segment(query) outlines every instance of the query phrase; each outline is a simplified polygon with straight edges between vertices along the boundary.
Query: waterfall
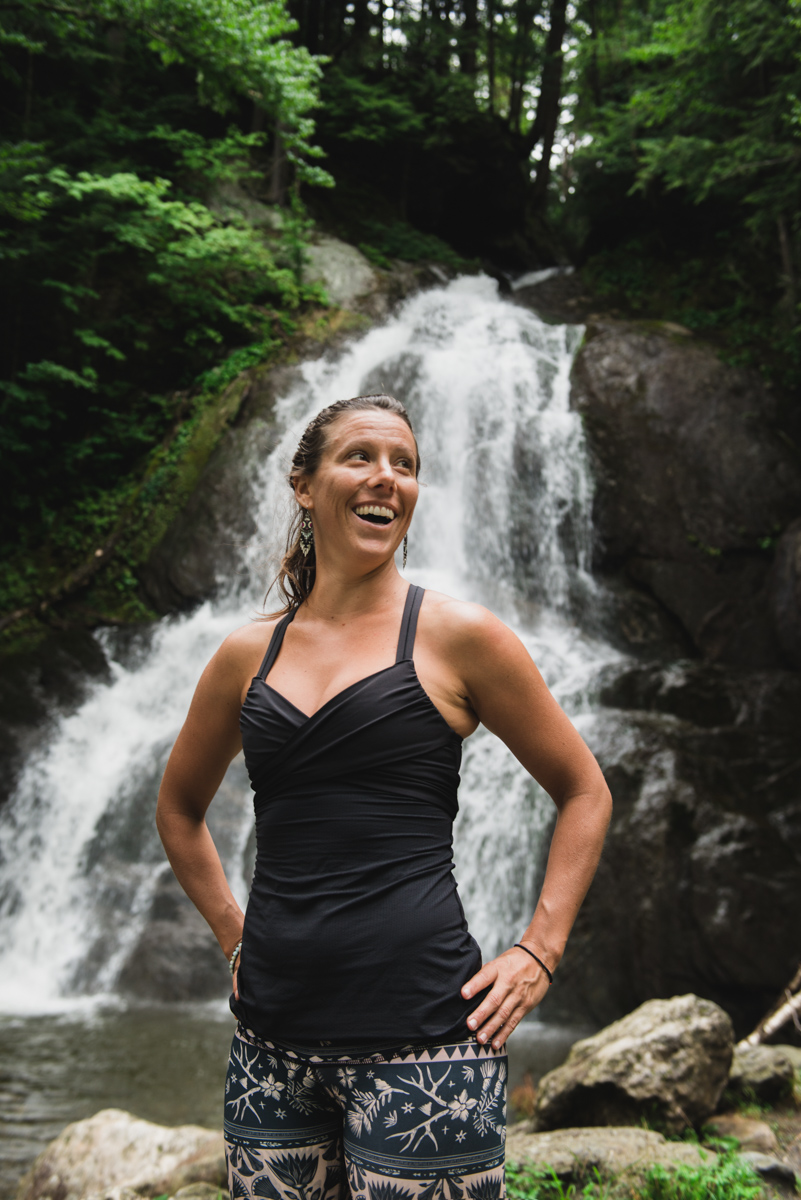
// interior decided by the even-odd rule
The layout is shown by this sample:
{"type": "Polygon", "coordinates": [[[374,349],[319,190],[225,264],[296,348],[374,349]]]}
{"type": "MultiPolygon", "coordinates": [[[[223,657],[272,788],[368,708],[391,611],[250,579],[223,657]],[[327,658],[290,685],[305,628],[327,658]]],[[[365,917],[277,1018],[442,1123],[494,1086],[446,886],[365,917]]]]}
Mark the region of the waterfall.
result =
{"type": "MultiPolygon", "coordinates": [[[[259,536],[243,549],[242,571],[218,597],[189,615],[162,621],[135,663],[117,652],[112,634],[98,634],[111,661],[111,680],[98,685],[79,710],[59,722],[46,746],[30,757],[15,793],[0,815],[0,1011],[113,995],[120,968],[143,931],[157,882],[168,868],[152,824],[159,779],[200,672],[225,635],[257,613],[263,596],[267,560],[280,544],[291,497],[284,477],[301,429],[314,413],[332,400],[381,388],[405,401],[418,434],[423,462],[421,497],[409,537],[408,580],[487,605],[518,632],[557,697],[581,729],[592,721],[592,680],[618,653],[581,628],[581,614],[594,603],[595,587],[589,574],[591,481],[579,417],[568,409],[569,372],[580,329],[546,324],[529,311],[499,297],[494,281],[478,275],[409,298],[394,316],[339,354],[304,364],[298,384],[275,405],[279,443],[266,462],[242,464],[251,477],[259,536]]],[[[455,847],[456,873],[470,926],[487,958],[517,939],[531,917],[543,866],[543,848],[553,820],[553,805],[499,741],[482,728],[465,743],[455,847]]],[[[240,759],[233,764],[210,811],[210,825],[239,902],[246,901],[246,849],[252,826],[251,796],[240,759]]]]}

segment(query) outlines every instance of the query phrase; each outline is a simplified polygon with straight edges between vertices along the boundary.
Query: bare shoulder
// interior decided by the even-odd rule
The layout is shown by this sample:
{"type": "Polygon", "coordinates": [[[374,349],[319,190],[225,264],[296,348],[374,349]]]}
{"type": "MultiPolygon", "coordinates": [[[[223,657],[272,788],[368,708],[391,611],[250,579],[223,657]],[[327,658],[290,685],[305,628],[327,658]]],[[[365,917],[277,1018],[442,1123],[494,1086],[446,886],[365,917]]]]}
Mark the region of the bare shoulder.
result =
{"type": "Polygon", "coordinates": [[[441,593],[427,590],[422,611],[425,615],[426,627],[432,638],[450,654],[458,658],[465,656],[472,658],[476,656],[527,653],[516,634],[488,609],[481,605],[456,599],[441,593]]]}
{"type": "Polygon", "coordinates": [[[222,654],[226,659],[234,660],[246,658],[260,648],[263,655],[266,650],[274,629],[280,618],[269,618],[257,618],[233,631],[223,642],[218,653],[222,654]]]}
{"type": "Polygon", "coordinates": [[[278,618],[267,618],[255,620],[235,630],[227,636],[212,658],[207,668],[215,677],[223,676],[237,682],[252,678],[256,672],[268,646],[278,618]]]}

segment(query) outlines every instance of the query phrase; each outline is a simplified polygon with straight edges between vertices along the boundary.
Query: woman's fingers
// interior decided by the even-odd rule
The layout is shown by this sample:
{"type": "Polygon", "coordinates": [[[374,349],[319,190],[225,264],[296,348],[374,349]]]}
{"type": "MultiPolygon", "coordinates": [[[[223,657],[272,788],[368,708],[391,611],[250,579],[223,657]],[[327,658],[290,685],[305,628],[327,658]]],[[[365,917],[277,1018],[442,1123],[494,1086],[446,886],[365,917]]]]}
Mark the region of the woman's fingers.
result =
{"type": "Polygon", "coordinates": [[[235,998],[238,1002],[239,998],[238,979],[239,969],[241,962],[241,949],[236,959],[232,979],[232,987],[235,998]]]}
{"type": "Polygon", "coordinates": [[[521,1019],[541,1000],[547,990],[548,982],[540,968],[517,960],[522,956],[507,952],[488,964],[461,989],[466,998],[492,983],[492,990],[468,1018],[468,1027],[476,1032],[477,1040],[484,1044],[491,1040],[494,1048],[500,1048],[521,1019]]]}
{"type": "Polygon", "coordinates": [[[491,1040],[493,1048],[500,1049],[505,1043],[507,1039],[529,1010],[526,1005],[520,1003],[514,1006],[510,1004],[501,1005],[492,1018],[488,1021],[480,1032],[487,1043],[491,1040]]]}
{"type": "Polygon", "coordinates": [[[497,975],[497,959],[485,965],[470,979],[465,984],[461,990],[461,994],[465,999],[469,999],[493,983],[497,975]]]}

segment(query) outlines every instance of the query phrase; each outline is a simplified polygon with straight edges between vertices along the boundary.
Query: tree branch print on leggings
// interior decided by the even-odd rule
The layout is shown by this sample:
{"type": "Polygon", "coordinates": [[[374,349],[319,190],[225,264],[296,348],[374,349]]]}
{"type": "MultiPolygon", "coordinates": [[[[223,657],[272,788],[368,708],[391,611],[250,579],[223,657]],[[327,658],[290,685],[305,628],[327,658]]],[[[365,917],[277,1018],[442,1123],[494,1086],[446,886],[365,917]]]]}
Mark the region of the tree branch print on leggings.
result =
{"type": "Polygon", "coordinates": [[[505,1054],[477,1044],[474,1040],[371,1054],[361,1061],[331,1047],[284,1047],[260,1039],[240,1026],[233,1043],[226,1088],[226,1137],[232,1200],[463,1200],[504,1200],[503,1167],[507,1063],[505,1054]]]}

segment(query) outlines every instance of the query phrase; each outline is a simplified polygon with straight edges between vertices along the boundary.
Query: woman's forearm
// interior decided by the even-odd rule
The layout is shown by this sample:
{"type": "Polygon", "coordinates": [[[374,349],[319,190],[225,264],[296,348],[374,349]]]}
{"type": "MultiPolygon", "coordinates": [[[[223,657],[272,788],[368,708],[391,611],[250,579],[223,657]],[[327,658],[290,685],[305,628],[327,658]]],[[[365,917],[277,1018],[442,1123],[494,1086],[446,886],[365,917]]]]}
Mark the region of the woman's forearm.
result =
{"type": "Polygon", "coordinates": [[[230,889],[217,851],[205,820],[181,812],[171,811],[160,804],[157,814],[157,827],[171,865],[180,884],[210,926],[226,958],[230,957],[242,934],[244,916],[230,889]]]}
{"type": "Polygon", "coordinates": [[[529,954],[518,948],[510,948],[484,966],[461,988],[464,999],[470,999],[490,985],[492,989],[468,1018],[468,1027],[475,1031],[479,1041],[499,1048],[523,1017],[544,998],[552,975],[562,956],[569,934],[597,867],[611,811],[611,798],[601,778],[599,784],[560,801],[542,889],[533,919],[518,944],[528,948],[529,954]],[[533,959],[539,959],[545,970],[533,959]]]}
{"type": "Polygon", "coordinates": [[[520,941],[542,957],[552,972],[562,958],[568,937],[596,870],[611,813],[612,801],[606,788],[600,793],[575,794],[560,805],[549,852],[545,876],[534,916],[520,941]]]}

